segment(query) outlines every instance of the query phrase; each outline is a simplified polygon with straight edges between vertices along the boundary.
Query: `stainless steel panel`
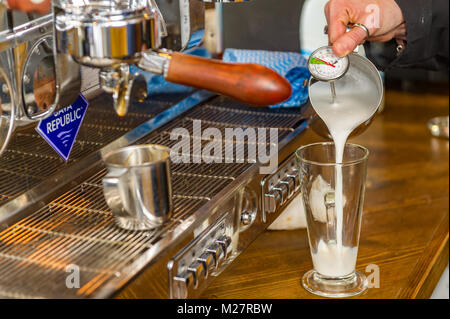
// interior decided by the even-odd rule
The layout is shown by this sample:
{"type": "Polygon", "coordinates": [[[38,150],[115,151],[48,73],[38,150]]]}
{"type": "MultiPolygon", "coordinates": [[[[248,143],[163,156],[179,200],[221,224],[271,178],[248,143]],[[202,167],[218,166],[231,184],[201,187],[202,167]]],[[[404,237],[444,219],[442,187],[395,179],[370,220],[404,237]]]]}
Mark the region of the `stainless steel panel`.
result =
{"type": "MultiPolygon", "coordinates": [[[[259,213],[248,229],[240,229],[240,216],[244,199],[250,190],[261,198],[261,180],[264,176],[258,173],[258,165],[245,161],[241,163],[181,163],[172,165],[174,217],[160,229],[151,231],[128,231],[120,229],[114,224],[111,212],[104,200],[100,181],[106,171],[98,156],[80,150],[72,161],[72,165],[49,177],[52,165],[58,170],[58,161],[44,145],[32,151],[32,145],[39,145],[28,138],[23,142],[23,149],[16,143],[16,150],[11,149],[10,154],[23,157],[23,163],[34,157],[38,159],[32,167],[49,166],[41,172],[25,169],[10,172],[24,175],[29,182],[44,185],[51,181],[60,180],[60,187],[51,192],[40,195],[36,188],[26,191],[29,187],[15,189],[16,183],[5,180],[0,186],[0,195],[8,199],[23,193],[3,208],[15,207],[21,199],[42,196],[40,201],[9,215],[4,215],[0,240],[0,297],[73,298],[108,297],[115,295],[121,297],[168,297],[170,288],[167,265],[170,259],[209,225],[213,224],[225,211],[230,214],[233,245],[233,254],[217,273],[239,253],[275,218],[276,214],[269,215],[265,224],[259,213]],[[74,263],[80,271],[80,288],[68,289],[64,283],[68,275],[66,271],[74,263]],[[62,181],[53,176],[65,176],[71,180],[62,181]],[[71,172],[78,176],[67,177],[63,171],[71,172]],[[78,171],[73,169],[82,166],[91,167],[78,171]]],[[[155,130],[145,124],[130,132],[128,136],[144,136],[136,140],[136,144],[153,143],[171,147],[176,141],[170,140],[170,133],[173,128],[184,127],[189,131],[191,141],[202,137],[192,135],[193,120],[202,120],[202,130],[212,126],[223,132],[228,127],[270,127],[279,128],[280,160],[286,158],[293,148],[292,141],[302,131],[305,115],[297,109],[284,110],[254,109],[220,97],[195,107],[155,130]]],[[[103,147],[116,133],[107,136],[106,131],[117,131],[117,136],[124,133],[119,124],[103,131],[108,126],[98,115],[104,109],[90,105],[91,115],[86,117],[84,125],[86,131],[79,137],[88,149],[103,147]],[[99,139],[99,132],[105,132],[106,139],[99,139]]],[[[121,138],[112,144],[121,145],[132,143],[134,138],[121,138]]],[[[126,117],[134,124],[133,114],[142,114],[137,110],[126,117]]],[[[233,141],[235,147],[243,147],[247,142],[233,141]]],[[[107,104],[110,116],[115,116],[107,104]]],[[[190,298],[202,291],[198,289],[190,298]]],[[[202,140],[203,145],[208,141],[202,140]]]]}

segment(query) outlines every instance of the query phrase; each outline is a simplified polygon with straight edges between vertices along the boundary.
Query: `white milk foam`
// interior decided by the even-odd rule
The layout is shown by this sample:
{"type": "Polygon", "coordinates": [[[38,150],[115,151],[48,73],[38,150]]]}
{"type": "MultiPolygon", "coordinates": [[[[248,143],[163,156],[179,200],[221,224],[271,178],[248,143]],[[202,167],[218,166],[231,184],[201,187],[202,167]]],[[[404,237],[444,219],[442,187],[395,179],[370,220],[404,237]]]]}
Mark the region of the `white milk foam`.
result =
{"type": "Polygon", "coordinates": [[[354,271],[357,257],[357,247],[350,247],[344,246],[340,248],[335,244],[326,244],[323,240],[319,240],[318,249],[316,254],[312,254],[312,259],[315,270],[321,274],[332,277],[338,277],[350,274],[354,271]]]}
{"type": "MultiPolygon", "coordinates": [[[[330,89],[330,84],[326,82],[317,82],[312,85],[310,89],[310,99],[314,109],[326,125],[334,141],[336,152],[336,163],[342,163],[345,144],[348,137],[354,129],[372,117],[376,110],[375,107],[378,99],[377,95],[378,91],[374,83],[369,81],[366,84],[351,78],[351,85],[349,85],[349,79],[343,78],[335,82],[336,93],[336,97],[333,102],[330,89]]],[[[353,271],[356,264],[357,248],[345,247],[342,242],[343,224],[343,185],[342,168],[337,166],[335,176],[335,203],[336,225],[336,242],[327,244],[321,240],[316,253],[312,253],[313,262],[316,270],[323,275],[336,277],[347,275],[353,271]]]]}

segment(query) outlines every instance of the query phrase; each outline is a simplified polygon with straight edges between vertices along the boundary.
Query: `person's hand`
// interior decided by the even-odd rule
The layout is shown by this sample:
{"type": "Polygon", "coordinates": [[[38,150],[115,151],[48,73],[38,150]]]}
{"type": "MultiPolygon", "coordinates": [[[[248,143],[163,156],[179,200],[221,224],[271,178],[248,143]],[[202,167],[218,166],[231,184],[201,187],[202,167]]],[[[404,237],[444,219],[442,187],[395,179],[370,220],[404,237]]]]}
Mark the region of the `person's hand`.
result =
{"type": "Polygon", "coordinates": [[[50,10],[51,4],[51,0],[7,0],[7,1],[9,8],[26,12],[37,12],[43,14],[48,13],[50,10]]]}
{"type": "Polygon", "coordinates": [[[344,56],[350,53],[360,44],[366,40],[370,41],[385,42],[395,38],[398,40],[406,40],[406,28],[403,16],[400,8],[394,0],[331,0],[324,6],[325,13],[328,24],[328,31],[329,41],[336,55],[340,56],[344,56]],[[355,27],[350,31],[346,33],[346,26],[354,23],[359,23],[365,25],[370,35],[369,39],[365,30],[359,27],[355,27]]]}

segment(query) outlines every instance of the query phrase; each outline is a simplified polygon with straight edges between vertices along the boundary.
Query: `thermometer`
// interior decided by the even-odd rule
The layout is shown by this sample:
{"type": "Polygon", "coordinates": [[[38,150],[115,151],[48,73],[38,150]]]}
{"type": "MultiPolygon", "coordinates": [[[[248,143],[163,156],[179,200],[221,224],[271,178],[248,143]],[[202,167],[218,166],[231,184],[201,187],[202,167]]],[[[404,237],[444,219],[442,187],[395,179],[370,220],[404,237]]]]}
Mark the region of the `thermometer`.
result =
{"type": "Polygon", "coordinates": [[[308,68],[312,76],[316,79],[320,81],[330,82],[330,84],[333,100],[334,101],[336,94],[334,85],[333,81],[338,79],[345,75],[349,67],[349,61],[348,56],[343,57],[339,57],[336,55],[334,53],[331,46],[324,46],[315,50],[310,56],[308,62],[308,68]]]}

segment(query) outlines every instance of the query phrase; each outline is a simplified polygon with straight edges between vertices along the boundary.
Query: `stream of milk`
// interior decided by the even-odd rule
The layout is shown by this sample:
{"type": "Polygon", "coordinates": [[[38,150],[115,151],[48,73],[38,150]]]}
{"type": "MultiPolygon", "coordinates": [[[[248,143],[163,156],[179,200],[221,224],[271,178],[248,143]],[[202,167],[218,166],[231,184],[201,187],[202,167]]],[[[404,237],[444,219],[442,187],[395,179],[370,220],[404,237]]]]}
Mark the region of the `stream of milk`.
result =
{"type": "MultiPolygon", "coordinates": [[[[348,137],[354,129],[372,117],[375,111],[373,106],[377,99],[376,94],[377,90],[374,83],[369,82],[365,83],[356,82],[352,86],[348,85],[342,80],[335,82],[336,93],[336,97],[333,101],[330,91],[330,84],[326,82],[317,82],[312,85],[310,89],[310,99],[314,109],[327,126],[335,144],[336,152],[335,159],[336,163],[342,163],[345,145],[348,137]]],[[[322,275],[336,277],[350,274],[354,270],[356,263],[357,251],[357,247],[351,247],[343,246],[343,226],[344,210],[342,166],[337,165],[335,172],[335,205],[336,227],[336,241],[325,242],[320,240],[317,251],[312,253],[312,257],[315,269],[322,275]]]]}

